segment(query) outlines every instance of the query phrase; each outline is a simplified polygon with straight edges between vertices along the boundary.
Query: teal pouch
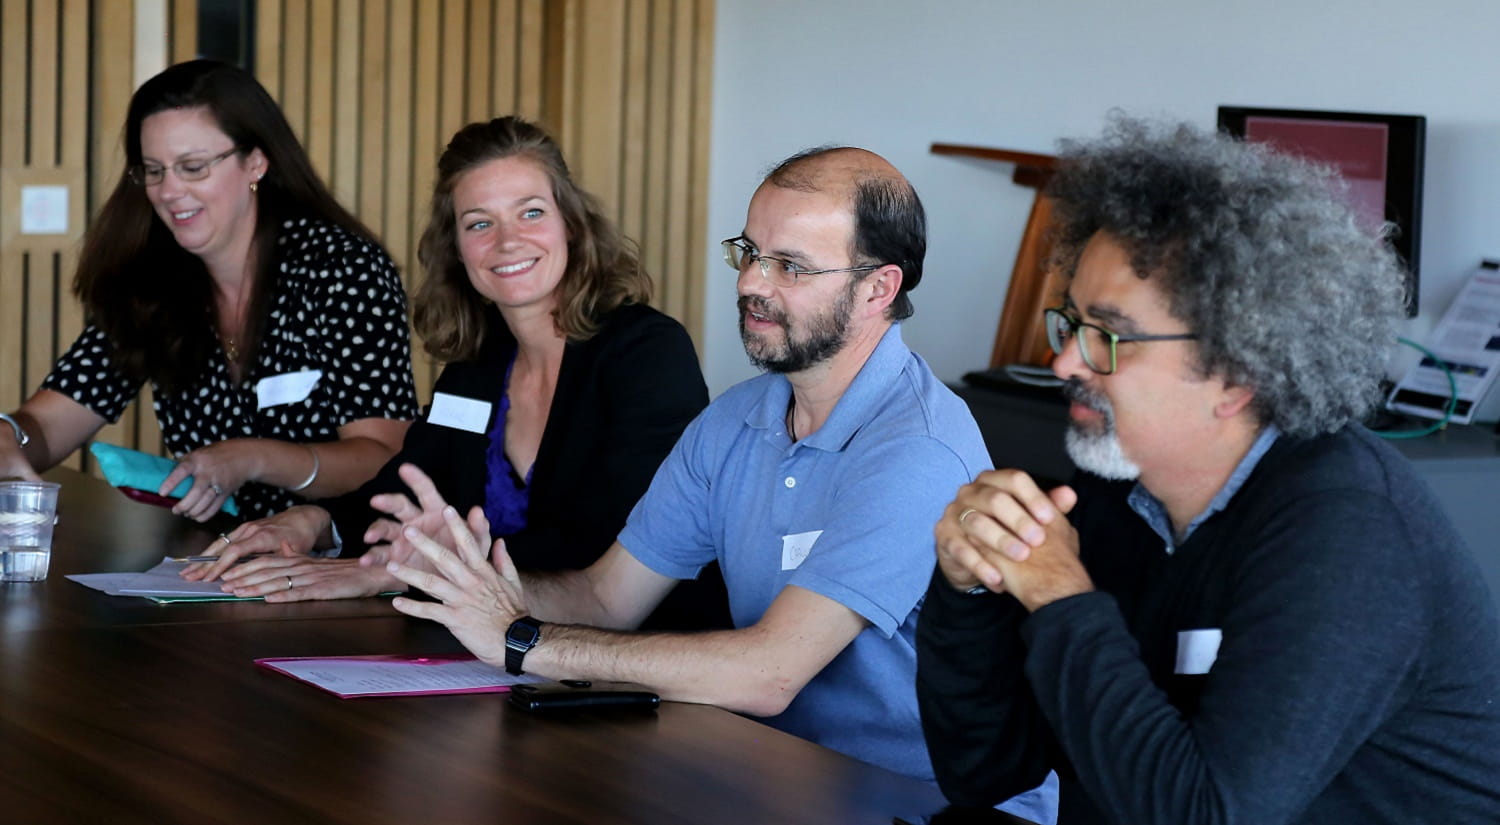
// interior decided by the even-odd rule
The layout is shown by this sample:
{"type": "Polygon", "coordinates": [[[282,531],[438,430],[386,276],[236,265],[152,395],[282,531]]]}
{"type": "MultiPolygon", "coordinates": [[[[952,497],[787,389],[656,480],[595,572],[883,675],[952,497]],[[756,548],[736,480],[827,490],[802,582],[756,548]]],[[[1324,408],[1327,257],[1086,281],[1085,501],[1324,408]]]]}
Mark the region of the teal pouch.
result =
{"type": "MultiPolygon", "coordinates": [[[[97,461],[107,482],[116,487],[128,487],[154,493],[178,463],[170,459],[115,445],[98,442],[93,442],[88,449],[97,461]]],[[[192,488],[193,477],[189,476],[172,490],[168,497],[181,499],[192,488]]],[[[239,514],[238,505],[231,495],[220,508],[233,517],[239,514]]]]}

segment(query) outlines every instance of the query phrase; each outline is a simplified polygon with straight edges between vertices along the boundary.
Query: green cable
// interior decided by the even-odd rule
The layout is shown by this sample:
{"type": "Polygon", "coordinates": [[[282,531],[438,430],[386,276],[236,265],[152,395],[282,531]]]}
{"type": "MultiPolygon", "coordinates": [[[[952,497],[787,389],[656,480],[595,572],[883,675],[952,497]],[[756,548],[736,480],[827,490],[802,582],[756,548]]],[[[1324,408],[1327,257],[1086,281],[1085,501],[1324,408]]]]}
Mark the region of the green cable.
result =
{"type": "Polygon", "coordinates": [[[1425,429],[1393,432],[1373,431],[1380,437],[1390,439],[1405,439],[1425,436],[1445,427],[1450,420],[1458,402],[1458,392],[1454,375],[1448,364],[1428,349],[1404,337],[1398,337],[1398,341],[1417,350],[1432,360],[1444,373],[1448,380],[1450,391],[1450,398],[1441,418],[1425,429]]]}

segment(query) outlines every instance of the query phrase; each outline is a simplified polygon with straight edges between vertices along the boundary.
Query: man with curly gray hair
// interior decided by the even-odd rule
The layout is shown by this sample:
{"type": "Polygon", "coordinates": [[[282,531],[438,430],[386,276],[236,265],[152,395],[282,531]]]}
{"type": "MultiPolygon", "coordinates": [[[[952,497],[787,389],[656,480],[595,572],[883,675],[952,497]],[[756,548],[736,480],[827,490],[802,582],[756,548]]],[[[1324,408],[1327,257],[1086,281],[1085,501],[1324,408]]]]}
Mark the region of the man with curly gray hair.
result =
{"type": "Polygon", "coordinates": [[[1500,822],[1500,623],[1480,573],[1435,499],[1404,459],[1357,423],[1371,410],[1404,295],[1401,267],[1387,247],[1355,224],[1329,171],[1220,135],[1117,118],[1100,141],[1067,143],[1052,187],[1058,224],[1055,265],[1068,283],[1060,305],[1045,312],[1055,365],[1071,401],[1068,449],[1081,471],[1071,485],[1044,492],[1025,472],[998,469],[961,488],[936,527],[938,563],[918,630],[918,695],[930,751],[942,789],[954,802],[981,806],[1033,785],[1050,768],[1062,775],[1060,823],[1500,822]]]}

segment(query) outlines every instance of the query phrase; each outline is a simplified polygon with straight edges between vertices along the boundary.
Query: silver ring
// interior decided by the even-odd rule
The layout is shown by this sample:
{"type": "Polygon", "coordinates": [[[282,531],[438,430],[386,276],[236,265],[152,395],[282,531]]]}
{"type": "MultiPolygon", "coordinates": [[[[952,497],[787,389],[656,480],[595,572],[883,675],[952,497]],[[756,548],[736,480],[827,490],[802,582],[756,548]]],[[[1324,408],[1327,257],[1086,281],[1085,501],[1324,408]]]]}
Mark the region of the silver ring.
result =
{"type": "Polygon", "coordinates": [[[287,590],[290,590],[294,588],[294,584],[293,580],[291,576],[286,576],[288,584],[287,590]]]}
{"type": "Polygon", "coordinates": [[[967,508],[961,512],[957,519],[958,524],[962,526],[968,517],[978,511],[973,508],[967,508]]]}
{"type": "Polygon", "coordinates": [[[217,539],[223,540],[226,544],[226,546],[231,545],[234,541],[228,535],[224,533],[220,533],[217,539]]]}
{"type": "Polygon", "coordinates": [[[210,488],[216,495],[220,496],[224,495],[224,491],[219,485],[215,483],[210,483],[210,488]]]}

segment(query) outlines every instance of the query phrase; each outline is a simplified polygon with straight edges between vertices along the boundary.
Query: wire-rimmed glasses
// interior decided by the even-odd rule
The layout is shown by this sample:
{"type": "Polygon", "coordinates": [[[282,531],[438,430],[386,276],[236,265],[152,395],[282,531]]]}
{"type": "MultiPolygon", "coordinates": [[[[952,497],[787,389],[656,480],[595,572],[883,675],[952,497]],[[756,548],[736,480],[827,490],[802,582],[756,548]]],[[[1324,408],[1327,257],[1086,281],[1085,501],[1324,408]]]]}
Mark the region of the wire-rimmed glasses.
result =
{"type": "Polygon", "coordinates": [[[807,270],[785,260],[759,254],[743,235],[721,241],[725,263],[738,272],[743,272],[746,267],[753,263],[758,264],[763,277],[780,287],[790,287],[795,285],[799,277],[847,272],[866,272],[880,269],[880,264],[852,267],[815,270],[807,270]]]}
{"type": "Polygon", "coordinates": [[[215,165],[239,151],[239,147],[235,146],[222,153],[207,159],[189,158],[177,161],[169,166],[142,163],[131,167],[128,171],[129,178],[136,184],[149,187],[159,185],[164,181],[168,167],[179,180],[190,182],[207,178],[215,165]]]}

